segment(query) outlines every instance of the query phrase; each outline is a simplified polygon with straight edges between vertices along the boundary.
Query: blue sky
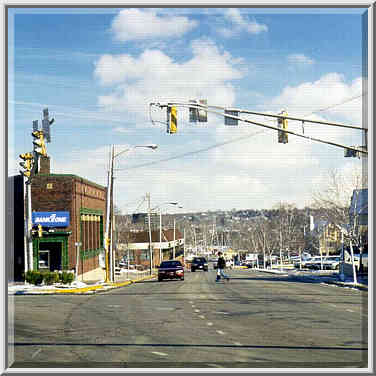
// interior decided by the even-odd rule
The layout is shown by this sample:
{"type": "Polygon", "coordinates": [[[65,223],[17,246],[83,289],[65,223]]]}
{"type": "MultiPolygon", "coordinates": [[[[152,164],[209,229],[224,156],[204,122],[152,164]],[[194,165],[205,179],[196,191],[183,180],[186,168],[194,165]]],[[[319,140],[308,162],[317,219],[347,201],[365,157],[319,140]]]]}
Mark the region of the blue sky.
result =
{"type": "MultiPolygon", "coordinates": [[[[56,120],[52,128],[52,142],[47,145],[54,173],[73,173],[105,185],[109,146],[114,143],[119,151],[130,145],[159,144],[156,151],[137,149],[116,161],[118,167],[115,190],[118,205],[124,212],[133,210],[131,204],[150,191],[154,205],[168,201],[178,201],[187,211],[194,210],[269,208],[281,201],[293,203],[301,207],[310,203],[313,187],[324,183],[328,170],[336,168],[345,174],[361,167],[361,161],[344,158],[342,149],[315,143],[291,136],[288,145],[277,144],[277,133],[254,126],[242,124],[238,127],[224,127],[222,117],[209,114],[209,122],[204,125],[190,125],[186,109],[178,109],[178,134],[167,135],[164,126],[152,124],[149,118],[149,102],[154,101],[206,98],[210,104],[274,113],[284,109],[292,114],[362,126],[362,14],[364,9],[229,9],[56,9],[9,9],[9,175],[17,174],[18,154],[31,150],[31,129],[33,120],[40,119],[44,106],[56,120]]],[[[362,144],[359,131],[345,131],[323,126],[306,125],[305,134],[351,145],[362,144]]],[[[153,119],[165,120],[165,112],[153,110],[153,119]]],[[[290,122],[290,129],[301,132],[301,124],[290,122]]],[[[252,117],[258,121],[277,125],[268,118],[252,117]]]]}

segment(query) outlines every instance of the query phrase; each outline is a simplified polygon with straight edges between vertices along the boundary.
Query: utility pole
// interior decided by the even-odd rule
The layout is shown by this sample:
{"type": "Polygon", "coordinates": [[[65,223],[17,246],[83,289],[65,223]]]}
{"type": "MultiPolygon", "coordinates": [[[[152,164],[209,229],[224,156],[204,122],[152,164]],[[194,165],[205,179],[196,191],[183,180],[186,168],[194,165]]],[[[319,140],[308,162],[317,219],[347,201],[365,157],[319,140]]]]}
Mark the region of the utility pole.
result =
{"type": "Polygon", "coordinates": [[[112,195],[111,196],[112,188],[112,184],[114,153],[114,149],[112,145],[110,155],[110,161],[108,175],[107,201],[106,218],[106,235],[104,240],[105,250],[105,265],[106,271],[105,282],[108,283],[110,282],[110,244],[110,222],[111,214],[110,216],[112,195]]]}
{"type": "Polygon", "coordinates": [[[161,264],[163,258],[162,245],[162,208],[160,208],[160,226],[159,247],[159,264],[161,264]]]}
{"type": "Polygon", "coordinates": [[[173,250],[173,259],[175,259],[175,249],[176,233],[176,220],[174,216],[174,235],[173,250]]]}
{"type": "Polygon", "coordinates": [[[185,254],[186,250],[185,239],[185,228],[184,226],[183,235],[184,240],[183,247],[183,256],[184,266],[185,264],[185,254]]]}
{"type": "Polygon", "coordinates": [[[151,221],[150,217],[151,213],[150,200],[150,193],[146,193],[146,198],[148,202],[148,223],[149,241],[149,245],[150,263],[150,275],[152,275],[152,264],[153,260],[152,247],[151,226],[151,221]]]}
{"type": "Polygon", "coordinates": [[[31,183],[30,181],[27,185],[26,183],[27,189],[27,210],[28,208],[27,221],[28,225],[27,232],[28,241],[29,259],[30,264],[29,265],[29,270],[34,270],[33,259],[33,254],[32,233],[32,217],[31,196],[31,183]]]}

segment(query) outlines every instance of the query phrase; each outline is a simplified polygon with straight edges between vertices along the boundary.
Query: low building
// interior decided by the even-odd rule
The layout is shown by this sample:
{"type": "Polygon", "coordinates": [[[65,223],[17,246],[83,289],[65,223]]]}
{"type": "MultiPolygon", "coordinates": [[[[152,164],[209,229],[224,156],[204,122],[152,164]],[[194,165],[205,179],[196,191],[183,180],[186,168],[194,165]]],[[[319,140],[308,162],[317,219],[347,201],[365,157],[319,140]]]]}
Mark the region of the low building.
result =
{"type": "MultiPolygon", "coordinates": [[[[102,186],[78,176],[69,174],[51,174],[49,168],[49,159],[45,158],[41,163],[40,173],[34,176],[31,185],[31,199],[33,234],[32,239],[33,252],[32,259],[33,270],[75,270],[77,261],[77,253],[79,248],[78,269],[78,274],[82,276],[86,273],[99,268],[99,255],[104,252],[104,236],[106,205],[106,188],[102,186]],[[42,233],[40,237],[37,230],[38,225],[42,225],[42,233]]],[[[25,206],[24,197],[25,188],[22,175],[10,178],[9,194],[13,195],[14,223],[12,244],[14,257],[14,280],[22,279],[22,274],[25,270],[24,211],[25,206]]]]}
{"type": "MultiPolygon", "coordinates": [[[[184,249],[184,238],[179,230],[175,228],[175,234],[173,229],[162,229],[162,238],[160,238],[160,230],[155,230],[151,231],[151,245],[153,261],[153,265],[158,265],[162,262],[160,261],[173,259],[175,253],[175,258],[183,259],[184,249]]],[[[117,245],[117,248],[122,250],[123,253],[127,258],[128,254],[131,262],[136,265],[141,265],[146,268],[150,267],[150,238],[149,231],[141,231],[139,232],[129,232],[123,235],[127,239],[127,243],[122,243],[117,245]]]]}

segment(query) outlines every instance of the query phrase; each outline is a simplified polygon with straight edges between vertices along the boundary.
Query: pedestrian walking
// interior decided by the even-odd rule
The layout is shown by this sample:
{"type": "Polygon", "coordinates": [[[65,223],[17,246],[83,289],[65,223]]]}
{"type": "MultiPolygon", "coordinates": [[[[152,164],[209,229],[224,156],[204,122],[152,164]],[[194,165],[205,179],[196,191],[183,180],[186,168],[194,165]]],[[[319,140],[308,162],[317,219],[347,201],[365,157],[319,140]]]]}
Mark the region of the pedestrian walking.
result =
{"type": "Polygon", "coordinates": [[[222,252],[218,252],[217,271],[217,275],[216,282],[220,281],[221,277],[222,277],[228,281],[229,281],[229,277],[224,273],[224,270],[226,266],[226,262],[223,256],[222,257],[222,252]]]}

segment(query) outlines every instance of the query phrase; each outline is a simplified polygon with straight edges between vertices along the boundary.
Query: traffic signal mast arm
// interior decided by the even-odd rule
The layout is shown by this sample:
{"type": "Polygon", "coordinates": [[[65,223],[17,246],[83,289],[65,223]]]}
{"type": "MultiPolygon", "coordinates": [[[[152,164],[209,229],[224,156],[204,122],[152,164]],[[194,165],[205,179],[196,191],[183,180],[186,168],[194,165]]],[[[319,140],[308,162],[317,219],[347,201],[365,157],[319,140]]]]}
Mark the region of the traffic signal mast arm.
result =
{"type": "MultiPolygon", "coordinates": [[[[270,125],[257,122],[252,120],[240,118],[240,117],[228,114],[210,109],[211,108],[224,109],[228,108],[217,106],[204,105],[189,103],[184,103],[176,102],[172,103],[168,103],[150,103],[150,105],[154,105],[162,108],[166,107],[179,106],[191,108],[194,107],[198,109],[203,109],[208,112],[216,114],[221,116],[226,117],[267,128],[274,130],[281,131],[281,129],[277,127],[270,125]]],[[[349,128],[367,131],[368,129],[359,127],[346,125],[338,123],[332,123],[321,121],[310,120],[288,116],[278,115],[274,115],[250,111],[230,108],[231,111],[237,111],[241,113],[251,114],[263,116],[268,116],[278,118],[282,118],[306,122],[310,122],[340,127],[349,128]]],[[[313,141],[319,142],[349,150],[365,154],[368,154],[368,151],[345,145],[308,136],[288,130],[283,130],[283,132],[307,139],[313,141]]]]}

